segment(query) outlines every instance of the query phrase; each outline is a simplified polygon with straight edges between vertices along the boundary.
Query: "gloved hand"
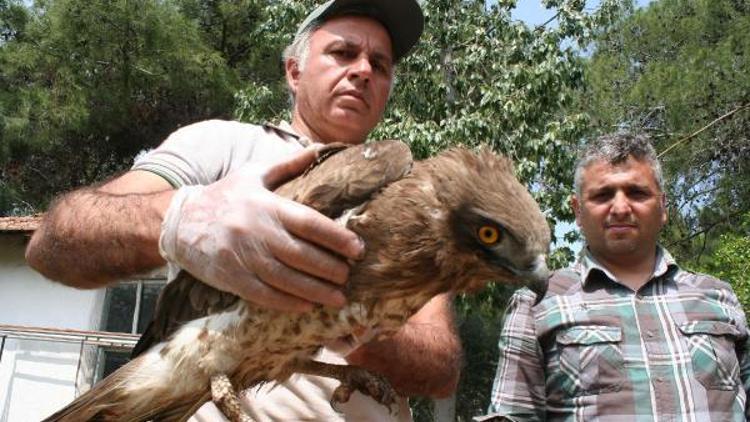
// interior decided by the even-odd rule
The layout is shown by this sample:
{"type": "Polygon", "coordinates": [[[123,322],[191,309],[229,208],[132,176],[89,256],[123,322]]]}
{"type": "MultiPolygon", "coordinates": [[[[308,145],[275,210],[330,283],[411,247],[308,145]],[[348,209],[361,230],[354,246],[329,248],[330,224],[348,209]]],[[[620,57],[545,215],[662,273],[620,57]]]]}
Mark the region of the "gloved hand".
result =
{"type": "Polygon", "coordinates": [[[247,165],[211,185],[181,187],[173,196],[162,223],[159,245],[161,255],[211,286],[237,295],[245,300],[262,306],[289,311],[308,311],[315,302],[331,306],[344,306],[345,298],[340,288],[348,279],[349,269],[346,258],[357,258],[364,252],[364,246],[358,236],[313,209],[274,194],[272,190],[305,170],[316,157],[316,149],[309,148],[280,162],[267,166],[247,165]]]}

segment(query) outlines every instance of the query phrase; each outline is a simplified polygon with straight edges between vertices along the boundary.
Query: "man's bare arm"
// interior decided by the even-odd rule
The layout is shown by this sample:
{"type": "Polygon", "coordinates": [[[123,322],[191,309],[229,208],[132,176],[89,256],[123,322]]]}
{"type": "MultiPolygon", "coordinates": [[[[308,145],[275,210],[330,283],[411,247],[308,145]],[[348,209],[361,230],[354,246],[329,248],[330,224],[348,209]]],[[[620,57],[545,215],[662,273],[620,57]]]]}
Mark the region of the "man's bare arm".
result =
{"type": "Polygon", "coordinates": [[[357,365],[381,374],[388,378],[396,390],[407,396],[421,396],[439,398],[447,397],[454,393],[457,387],[462,361],[462,350],[455,325],[451,294],[443,294],[434,298],[412,317],[395,335],[385,340],[369,342],[348,355],[347,359],[350,364],[357,365]]]}
{"type": "Polygon", "coordinates": [[[348,278],[349,266],[346,260],[361,256],[364,246],[358,236],[317,211],[273,193],[273,189],[303,172],[318,157],[316,148],[309,148],[264,165],[248,163],[209,185],[184,186],[174,191],[161,176],[143,171],[132,171],[100,187],[79,190],[58,200],[27,248],[27,258],[30,265],[46,276],[72,286],[84,288],[100,287],[109,282],[152,269],[168,260],[211,286],[262,306],[289,311],[305,311],[320,303],[331,306],[343,306],[345,299],[340,287],[348,278]]]}
{"type": "Polygon", "coordinates": [[[174,192],[164,179],[152,173],[141,171],[131,171],[101,186],[81,188],[57,199],[34,234],[26,250],[26,259],[32,267],[47,277],[77,288],[97,288],[119,279],[135,274],[146,272],[164,264],[158,250],[160,226],[164,213],[174,192]]]}

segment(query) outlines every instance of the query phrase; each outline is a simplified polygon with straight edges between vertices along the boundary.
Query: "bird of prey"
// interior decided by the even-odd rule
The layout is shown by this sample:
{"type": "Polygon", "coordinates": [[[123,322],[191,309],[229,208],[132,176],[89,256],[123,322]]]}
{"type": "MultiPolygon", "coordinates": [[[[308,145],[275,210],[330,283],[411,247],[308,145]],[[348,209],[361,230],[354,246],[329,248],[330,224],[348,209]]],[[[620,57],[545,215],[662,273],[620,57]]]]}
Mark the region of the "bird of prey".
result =
{"type": "MultiPolygon", "coordinates": [[[[221,397],[233,386],[241,390],[265,382],[282,382],[296,372],[338,378],[342,383],[331,399],[345,402],[353,389],[360,389],[388,405],[392,391],[380,384],[381,379],[353,366],[323,364],[312,359],[322,346],[335,340],[370,329],[385,335],[394,333],[429,300],[440,293],[474,291],[491,281],[527,285],[543,296],[548,276],[545,260],[550,240],[549,228],[536,202],[514,175],[511,161],[485,148],[477,152],[464,148],[453,148],[427,160],[413,162],[408,146],[398,141],[382,141],[347,148],[331,147],[328,156],[301,176],[276,189],[277,193],[312,207],[346,225],[364,239],[367,251],[363,259],[354,263],[344,292],[349,303],[342,310],[319,305],[307,313],[293,314],[260,307],[213,288],[182,272],[161,294],[152,323],[134,350],[134,359],[47,420],[64,421],[103,420],[185,420],[210,399],[227,415],[236,414],[238,403],[235,396],[221,397]]],[[[242,420],[241,414],[230,419],[242,420]]]]}

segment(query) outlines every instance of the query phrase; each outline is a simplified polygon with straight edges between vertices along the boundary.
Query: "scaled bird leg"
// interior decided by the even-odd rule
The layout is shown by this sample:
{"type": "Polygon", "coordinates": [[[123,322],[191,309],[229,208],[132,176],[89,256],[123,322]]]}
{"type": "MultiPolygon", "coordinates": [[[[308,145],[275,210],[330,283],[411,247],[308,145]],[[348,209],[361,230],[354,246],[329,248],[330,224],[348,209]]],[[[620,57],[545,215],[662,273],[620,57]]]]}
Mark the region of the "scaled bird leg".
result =
{"type": "Polygon", "coordinates": [[[211,377],[211,386],[212,400],[219,410],[223,413],[226,418],[232,422],[254,422],[243,410],[237,394],[234,388],[226,374],[219,374],[211,377]]]}
{"type": "Polygon", "coordinates": [[[342,384],[334,390],[330,403],[333,408],[337,409],[337,404],[345,403],[349,400],[352,393],[356,390],[371,397],[381,404],[389,408],[391,414],[397,414],[397,394],[387,379],[358,366],[332,364],[309,360],[296,362],[295,372],[332,378],[339,380],[342,384]]]}

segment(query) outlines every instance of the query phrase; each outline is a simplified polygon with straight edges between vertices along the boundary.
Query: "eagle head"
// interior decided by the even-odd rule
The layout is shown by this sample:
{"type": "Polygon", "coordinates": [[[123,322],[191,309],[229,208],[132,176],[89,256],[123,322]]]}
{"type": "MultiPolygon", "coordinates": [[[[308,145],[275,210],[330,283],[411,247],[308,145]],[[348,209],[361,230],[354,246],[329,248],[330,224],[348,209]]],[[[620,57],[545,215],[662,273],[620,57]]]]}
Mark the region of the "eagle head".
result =
{"type": "Polygon", "coordinates": [[[545,295],[549,273],[545,262],[550,242],[550,232],[548,224],[537,203],[526,189],[515,177],[511,161],[485,147],[478,152],[457,148],[447,151],[437,159],[434,176],[444,188],[437,189],[439,200],[448,211],[444,229],[447,239],[452,239],[450,255],[442,259],[453,261],[443,263],[456,268],[461,274],[455,278],[454,291],[472,291],[483,287],[490,281],[494,281],[525,285],[537,293],[539,299],[545,295]]]}
{"type": "Polygon", "coordinates": [[[526,189],[516,178],[511,161],[485,147],[477,152],[458,146],[425,160],[416,161],[408,174],[389,184],[364,206],[356,216],[348,219],[347,226],[361,236],[367,245],[365,258],[355,265],[350,276],[348,297],[353,301],[380,298],[430,297],[443,292],[460,292],[476,290],[493,281],[529,286],[541,298],[545,293],[548,276],[545,260],[550,241],[549,227],[537,204],[526,189]]]}

